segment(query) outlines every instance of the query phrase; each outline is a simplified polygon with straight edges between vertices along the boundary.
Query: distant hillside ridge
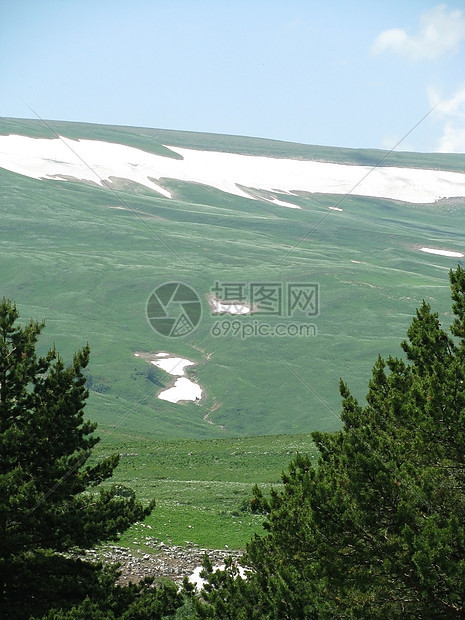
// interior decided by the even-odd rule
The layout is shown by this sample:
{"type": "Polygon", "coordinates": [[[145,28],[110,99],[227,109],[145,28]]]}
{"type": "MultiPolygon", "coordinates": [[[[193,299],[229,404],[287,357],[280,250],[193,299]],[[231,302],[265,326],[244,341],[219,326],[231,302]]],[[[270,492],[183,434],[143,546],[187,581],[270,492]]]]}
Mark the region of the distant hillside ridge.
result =
{"type": "MultiPolygon", "coordinates": [[[[153,152],[158,152],[159,145],[166,144],[195,149],[227,152],[240,154],[257,155],[279,158],[309,159],[316,161],[376,166],[389,152],[381,149],[362,148],[359,149],[310,145],[270,139],[166,129],[156,129],[143,127],[117,126],[77,122],[45,120],[58,134],[71,139],[90,139],[121,143],[138,148],[147,148],[152,140],[154,147],[153,152]]],[[[465,171],[465,154],[448,153],[421,153],[394,151],[383,160],[382,166],[414,167],[461,172],[465,171]]],[[[0,135],[15,134],[34,137],[51,138],[53,134],[41,119],[20,119],[0,117],[0,135]]]]}

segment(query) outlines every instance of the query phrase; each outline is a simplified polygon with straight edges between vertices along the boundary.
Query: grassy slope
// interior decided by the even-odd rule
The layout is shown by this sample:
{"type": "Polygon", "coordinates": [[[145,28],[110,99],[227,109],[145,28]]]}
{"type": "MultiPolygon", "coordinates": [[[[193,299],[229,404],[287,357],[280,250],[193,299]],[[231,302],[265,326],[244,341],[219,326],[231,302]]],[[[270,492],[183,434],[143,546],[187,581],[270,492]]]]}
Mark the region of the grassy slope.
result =
{"type": "MultiPolygon", "coordinates": [[[[2,269],[1,293],[17,301],[23,319],[44,317],[47,325],[40,345],[46,348],[54,343],[66,359],[87,340],[93,352],[89,370],[102,392],[91,391],[87,414],[100,423],[103,453],[121,440],[141,446],[128,474],[124,458],[119,476],[134,484],[146,479],[145,470],[156,479],[160,465],[148,448],[162,439],[192,440],[330,430],[339,428],[337,382],[341,375],[361,399],[376,354],[397,354],[413,312],[424,297],[441,311],[449,307],[448,269],[455,266],[457,260],[419,253],[421,245],[463,250],[464,202],[420,206],[352,196],[342,204],[343,213],[332,213],[286,257],[287,253],[327,212],[337,197],[325,195],[301,195],[301,212],[229,195],[210,188],[172,181],[175,200],[162,199],[146,188],[118,186],[119,195],[147,221],[154,233],[130,211],[110,209],[123,203],[107,189],[73,182],[36,181],[0,169],[0,182],[2,187],[0,253],[2,269]],[[217,319],[209,315],[206,303],[200,328],[184,340],[168,341],[151,331],[145,319],[145,303],[151,291],[163,281],[180,280],[194,287],[205,299],[215,281],[241,281],[320,282],[322,314],[314,321],[319,331],[317,338],[213,338],[209,331],[217,319]],[[137,351],[167,350],[199,362],[194,372],[207,395],[201,404],[172,405],[156,398],[158,388],[171,380],[162,370],[150,381],[146,362],[132,356],[137,351]],[[162,239],[176,251],[169,251],[162,239]]],[[[379,153],[310,147],[270,141],[144,129],[53,123],[57,131],[65,136],[114,140],[161,154],[164,144],[211,148],[279,156],[313,156],[336,161],[373,162],[379,153]]],[[[218,483],[213,465],[198,484],[182,484],[178,474],[156,483],[155,494],[163,499],[157,520],[184,523],[186,506],[209,506],[215,515],[216,500],[208,504],[218,483]],[[188,499],[182,509],[168,498],[181,496],[185,487],[188,499]]],[[[194,542],[215,546],[234,537],[229,514],[248,483],[274,480],[291,456],[281,459],[277,468],[265,459],[267,470],[262,478],[245,468],[245,475],[221,481],[225,514],[200,519],[194,542]]],[[[433,167],[439,163],[448,169],[463,169],[463,156],[398,155],[384,163],[433,167]]],[[[37,121],[0,120],[0,132],[52,137],[48,129],[37,121]]],[[[164,533],[176,542],[185,534],[167,527],[164,533]]],[[[181,442],[168,467],[179,460],[183,451],[181,442]]],[[[152,490],[140,484],[144,497],[152,490]]],[[[441,318],[446,324],[451,317],[443,313],[441,318]]],[[[252,522],[243,531],[255,529],[252,522]]]]}
{"type": "Polygon", "coordinates": [[[144,441],[117,435],[108,443],[97,450],[95,458],[106,456],[116,451],[121,454],[120,465],[116,471],[115,481],[135,490],[140,498],[147,501],[155,496],[157,505],[151,516],[142,524],[135,525],[123,536],[122,544],[150,552],[150,537],[171,544],[182,545],[188,541],[209,548],[222,548],[226,545],[231,549],[242,549],[253,534],[263,532],[260,517],[241,509],[251,498],[252,481],[259,483],[264,490],[280,487],[280,475],[297,452],[309,454],[312,459],[316,459],[316,451],[308,435],[287,435],[209,440],[144,441]]]}
{"type": "Polygon", "coordinates": [[[312,159],[322,161],[376,166],[383,158],[382,166],[404,166],[446,170],[462,172],[464,163],[462,154],[449,154],[392,152],[386,158],[387,152],[376,149],[361,149],[339,148],[285,142],[277,140],[196,132],[148,128],[144,127],[113,126],[57,121],[40,122],[36,120],[0,118],[0,134],[14,133],[15,134],[49,138],[52,134],[46,123],[58,134],[72,139],[94,139],[125,144],[151,152],[174,156],[160,145],[167,145],[204,150],[211,150],[274,157],[312,159]]]}

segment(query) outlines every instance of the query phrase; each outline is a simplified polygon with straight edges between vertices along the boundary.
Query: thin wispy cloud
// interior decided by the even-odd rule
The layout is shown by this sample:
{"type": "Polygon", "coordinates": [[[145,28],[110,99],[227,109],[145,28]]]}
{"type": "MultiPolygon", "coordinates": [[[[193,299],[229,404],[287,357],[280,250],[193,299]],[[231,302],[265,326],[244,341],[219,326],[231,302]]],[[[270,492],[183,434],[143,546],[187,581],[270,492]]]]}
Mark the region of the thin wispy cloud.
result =
{"type": "Polygon", "coordinates": [[[372,47],[372,52],[377,55],[386,52],[392,52],[407,58],[411,61],[435,60],[449,53],[457,52],[461,42],[465,40],[465,15],[458,9],[448,10],[446,5],[439,5],[421,15],[417,32],[410,34],[401,28],[395,28],[383,31],[376,39],[372,47]]]}
{"type": "Polygon", "coordinates": [[[429,99],[432,106],[437,106],[436,110],[436,114],[439,114],[444,117],[452,116],[465,121],[465,83],[463,83],[453,94],[450,98],[442,98],[438,92],[434,88],[430,87],[428,90],[429,99]]]}
{"type": "Polygon", "coordinates": [[[443,122],[443,130],[437,146],[438,152],[456,152],[465,153],[465,82],[448,98],[442,98],[439,92],[431,86],[428,90],[428,94],[430,105],[435,106],[435,116],[443,122]]]}

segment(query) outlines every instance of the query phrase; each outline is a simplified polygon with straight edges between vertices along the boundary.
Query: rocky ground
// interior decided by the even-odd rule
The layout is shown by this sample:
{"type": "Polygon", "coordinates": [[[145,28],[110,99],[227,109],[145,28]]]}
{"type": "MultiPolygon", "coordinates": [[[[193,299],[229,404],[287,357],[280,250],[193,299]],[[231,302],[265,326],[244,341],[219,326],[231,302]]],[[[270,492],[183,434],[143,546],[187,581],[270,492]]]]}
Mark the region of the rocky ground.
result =
{"type": "Polygon", "coordinates": [[[200,566],[206,552],[214,566],[223,564],[225,559],[230,556],[236,559],[240,557],[241,553],[227,550],[216,550],[204,549],[194,544],[184,547],[164,544],[163,542],[154,540],[150,546],[150,553],[139,549],[131,550],[113,545],[97,551],[93,550],[87,552],[86,556],[91,559],[100,560],[105,563],[120,563],[121,576],[119,582],[125,584],[132,582],[137,582],[146,576],[167,577],[180,584],[185,576],[190,577],[196,568],[200,566]]]}

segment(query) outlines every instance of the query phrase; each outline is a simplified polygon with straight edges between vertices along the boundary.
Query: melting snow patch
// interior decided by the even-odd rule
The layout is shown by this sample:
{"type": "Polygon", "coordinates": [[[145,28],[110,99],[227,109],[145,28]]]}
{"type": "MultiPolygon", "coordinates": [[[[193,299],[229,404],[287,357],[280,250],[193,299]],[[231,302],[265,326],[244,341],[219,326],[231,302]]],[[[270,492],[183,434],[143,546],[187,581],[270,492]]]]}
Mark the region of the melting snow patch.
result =
{"type": "Polygon", "coordinates": [[[301,207],[292,203],[282,201],[276,198],[268,198],[270,199],[266,199],[266,201],[276,205],[283,206],[288,208],[297,209],[301,209],[301,207]]]}
{"type": "Polygon", "coordinates": [[[202,393],[201,387],[185,377],[179,377],[176,381],[173,387],[163,391],[158,395],[158,398],[167,401],[174,403],[189,400],[191,401],[200,400],[202,393]]]}
{"type": "Polygon", "coordinates": [[[157,358],[163,356],[163,359],[151,360],[152,364],[162,369],[169,374],[178,377],[172,387],[162,391],[158,395],[159,399],[175,403],[182,401],[196,401],[201,399],[202,395],[202,388],[197,384],[185,376],[184,367],[196,365],[192,361],[178,357],[169,357],[169,353],[161,352],[156,354],[157,358]]]}
{"type": "Polygon", "coordinates": [[[427,248],[424,247],[419,250],[430,254],[445,256],[447,257],[460,258],[464,257],[464,254],[460,252],[453,251],[449,251],[437,249],[427,248]]]}
{"type": "Polygon", "coordinates": [[[224,302],[217,299],[212,296],[209,300],[213,313],[241,314],[247,314],[251,312],[251,308],[248,306],[240,303],[232,302],[224,302]]]}
{"type": "MultiPolygon", "coordinates": [[[[159,157],[136,148],[114,143],[92,140],[72,140],[62,137],[58,139],[38,139],[25,136],[10,135],[0,137],[0,167],[37,179],[70,180],[88,181],[102,185],[106,182],[111,182],[116,178],[129,180],[143,185],[170,199],[172,194],[153,181],[157,169],[150,165],[151,160],[159,157]],[[140,168],[128,163],[131,159],[143,164],[140,168]]],[[[170,159],[163,156],[164,160],[170,159]]]]}
{"type": "Polygon", "coordinates": [[[152,364],[164,370],[168,373],[175,376],[181,376],[185,375],[184,368],[188,366],[194,365],[194,363],[186,359],[177,357],[168,357],[168,358],[151,361],[152,364]]]}
{"type": "Polygon", "coordinates": [[[228,193],[254,200],[267,201],[290,208],[301,208],[273,197],[268,199],[255,194],[252,188],[262,191],[324,193],[346,195],[356,187],[356,195],[385,198],[419,204],[435,202],[441,198],[465,197],[465,174],[446,171],[382,166],[375,168],[365,166],[237,154],[214,151],[206,151],[166,146],[181,158],[166,157],[124,145],[94,140],[45,139],[14,135],[0,136],[0,167],[32,178],[65,181],[80,180],[104,185],[117,179],[128,180],[145,186],[166,198],[172,198],[171,193],[161,185],[161,179],[172,179],[206,185],[228,193]]]}

